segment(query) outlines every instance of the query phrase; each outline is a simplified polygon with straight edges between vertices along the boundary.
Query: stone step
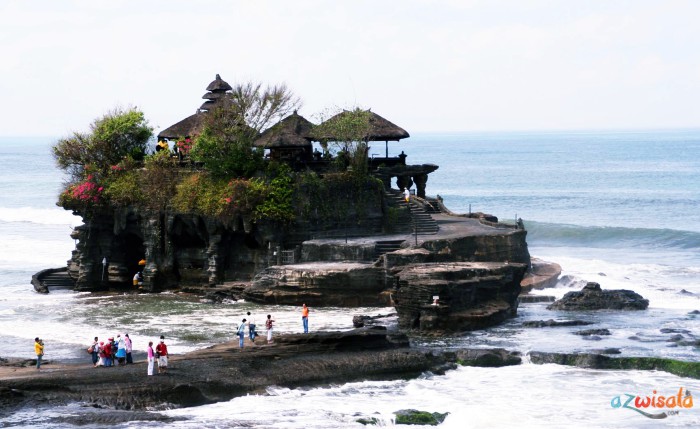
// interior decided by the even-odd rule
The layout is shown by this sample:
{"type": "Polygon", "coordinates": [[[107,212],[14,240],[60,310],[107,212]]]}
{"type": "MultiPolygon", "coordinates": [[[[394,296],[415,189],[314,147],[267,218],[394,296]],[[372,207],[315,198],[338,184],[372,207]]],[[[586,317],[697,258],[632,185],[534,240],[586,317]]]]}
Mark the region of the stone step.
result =
{"type": "Polygon", "coordinates": [[[47,288],[52,289],[73,289],[75,285],[74,281],[72,280],[66,272],[62,272],[56,273],[49,274],[42,279],[42,281],[47,288]]]}
{"type": "Polygon", "coordinates": [[[401,245],[403,242],[403,240],[385,240],[383,241],[377,241],[375,244],[375,258],[377,259],[384,254],[395,251],[401,249],[401,245]]]}

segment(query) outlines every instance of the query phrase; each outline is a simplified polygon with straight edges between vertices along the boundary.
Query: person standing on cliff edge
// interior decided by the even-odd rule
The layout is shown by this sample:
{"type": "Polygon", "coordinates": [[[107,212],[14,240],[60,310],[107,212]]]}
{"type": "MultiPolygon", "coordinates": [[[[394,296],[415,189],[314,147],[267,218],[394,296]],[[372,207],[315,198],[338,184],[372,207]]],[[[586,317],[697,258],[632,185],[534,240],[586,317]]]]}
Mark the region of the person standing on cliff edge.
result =
{"type": "Polygon", "coordinates": [[[35,340],[35,353],[37,357],[37,361],[36,368],[39,370],[41,366],[41,362],[43,357],[44,351],[44,347],[43,342],[40,338],[36,337],[35,340]]]}
{"type": "Polygon", "coordinates": [[[155,353],[152,346],[153,346],[153,342],[149,341],[148,345],[147,354],[147,360],[148,364],[147,369],[147,375],[149,376],[153,376],[154,374],[154,369],[155,353]]]}
{"type": "Polygon", "coordinates": [[[270,314],[268,314],[267,317],[265,324],[267,332],[267,342],[268,344],[272,343],[272,333],[274,320],[272,319],[270,314]]]}
{"type": "Polygon", "coordinates": [[[247,320],[243,318],[241,323],[238,327],[237,330],[237,334],[239,338],[239,347],[242,348],[244,347],[245,329],[246,324],[247,320]]]}
{"type": "Polygon", "coordinates": [[[164,373],[163,374],[167,373],[168,361],[168,352],[167,347],[164,341],[164,337],[165,336],[161,335],[159,344],[157,345],[155,350],[158,361],[158,374],[164,373]]]}
{"type": "Polygon", "coordinates": [[[304,333],[308,333],[308,321],[309,309],[306,305],[305,302],[302,307],[302,318],[304,333]]]}

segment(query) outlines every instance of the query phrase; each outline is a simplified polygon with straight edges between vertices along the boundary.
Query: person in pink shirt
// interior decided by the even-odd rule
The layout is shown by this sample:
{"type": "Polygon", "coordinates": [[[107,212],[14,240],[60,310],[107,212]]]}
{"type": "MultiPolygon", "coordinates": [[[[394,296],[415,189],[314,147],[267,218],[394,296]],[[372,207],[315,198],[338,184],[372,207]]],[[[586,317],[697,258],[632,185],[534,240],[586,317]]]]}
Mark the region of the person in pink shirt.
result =
{"type": "Polygon", "coordinates": [[[154,342],[150,341],[149,341],[148,345],[147,354],[148,364],[147,375],[149,376],[153,376],[154,374],[154,370],[155,354],[152,346],[154,342]]]}

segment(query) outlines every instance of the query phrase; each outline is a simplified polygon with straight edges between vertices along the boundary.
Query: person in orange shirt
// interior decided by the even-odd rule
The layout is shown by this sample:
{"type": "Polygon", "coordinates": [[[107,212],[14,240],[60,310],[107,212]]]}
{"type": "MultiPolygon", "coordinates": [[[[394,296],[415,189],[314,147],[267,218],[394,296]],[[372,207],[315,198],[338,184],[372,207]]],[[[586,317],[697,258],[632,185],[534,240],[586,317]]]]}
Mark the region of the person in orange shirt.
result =
{"type": "Polygon", "coordinates": [[[302,318],[304,333],[308,333],[308,321],[309,309],[304,302],[302,309],[302,318]]]}

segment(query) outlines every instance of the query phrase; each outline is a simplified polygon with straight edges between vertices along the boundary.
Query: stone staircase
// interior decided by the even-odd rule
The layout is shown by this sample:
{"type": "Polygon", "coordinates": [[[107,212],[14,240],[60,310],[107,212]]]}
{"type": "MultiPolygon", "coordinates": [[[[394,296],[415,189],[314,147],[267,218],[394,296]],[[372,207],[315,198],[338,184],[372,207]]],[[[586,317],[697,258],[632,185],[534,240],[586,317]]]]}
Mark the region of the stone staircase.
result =
{"type": "Polygon", "coordinates": [[[71,277],[69,276],[66,268],[55,268],[53,269],[48,269],[40,271],[32,276],[31,283],[37,292],[42,293],[49,293],[50,290],[63,289],[67,289],[71,290],[75,288],[75,283],[71,277]]]}
{"type": "Polygon", "coordinates": [[[63,271],[64,272],[57,272],[48,274],[41,280],[49,290],[62,289],[73,289],[75,285],[74,281],[70,278],[67,272],[63,271]]]}
{"type": "Polygon", "coordinates": [[[419,235],[425,235],[436,234],[439,229],[437,222],[432,217],[422,206],[411,200],[410,203],[410,208],[411,214],[415,228],[413,232],[419,235]]]}
{"type": "Polygon", "coordinates": [[[392,252],[400,249],[402,244],[404,240],[385,240],[381,241],[377,241],[375,244],[375,259],[377,259],[386,253],[392,252]]]}
{"type": "MultiPolygon", "coordinates": [[[[397,208],[398,218],[395,220],[396,226],[392,232],[399,233],[416,233],[419,235],[428,235],[437,233],[439,229],[438,224],[426,210],[423,204],[417,203],[413,197],[410,201],[407,210],[403,194],[397,190],[392,189],[384,191],[389,207],[397,208]]],[[[430,208],[432,212],[439,212],[439,210],[429,204],[424,205],[430,208]]]]}

